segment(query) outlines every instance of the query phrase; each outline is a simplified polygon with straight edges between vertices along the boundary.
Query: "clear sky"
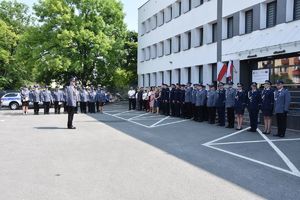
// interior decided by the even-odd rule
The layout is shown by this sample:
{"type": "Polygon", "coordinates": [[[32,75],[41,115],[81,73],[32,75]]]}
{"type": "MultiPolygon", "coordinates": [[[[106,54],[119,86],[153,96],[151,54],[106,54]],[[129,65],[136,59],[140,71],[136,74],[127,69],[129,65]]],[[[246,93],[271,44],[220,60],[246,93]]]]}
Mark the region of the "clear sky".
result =
{"type": "MultiPolygon", "coordinates": [[[[133,30],[137,31],[138,27],[138,7],[139,7],[147,1],[148,0],[120,0],[123,2],[124,6],[124,10],[126,14],[125,22],[127,23],[128,27],[129,30],[133,30]]],[[[18,0],[30,6],[32,6],[38,0],[18,0]]]]}

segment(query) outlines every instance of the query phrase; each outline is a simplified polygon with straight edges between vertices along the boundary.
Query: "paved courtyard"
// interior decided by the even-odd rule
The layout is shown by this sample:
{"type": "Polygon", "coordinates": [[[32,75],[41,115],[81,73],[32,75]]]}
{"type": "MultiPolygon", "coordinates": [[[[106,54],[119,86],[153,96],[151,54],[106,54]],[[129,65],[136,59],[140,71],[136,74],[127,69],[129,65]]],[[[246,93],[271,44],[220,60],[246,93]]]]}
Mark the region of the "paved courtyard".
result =
{"type": "Polygon", "coordinates": [[[203,123],[134,111],[128,111],[126,104],[113,104],[105,107],[105,114],[84,115],[80,114],[75,116],[75,122],[76,130],[66,130],[66,115],[35,115],[22,116],[20,111],[0,110],[0,199],[11,200],[92,200],[96,199],[115,200],[164,200],[185,199],[189,200],[204,199],[300,199],[300,133],[289,132],[286,138],[282,139],[263,135],[259,129],[257,133],[247,133],[247,127],[240,132],[203,123]]]}

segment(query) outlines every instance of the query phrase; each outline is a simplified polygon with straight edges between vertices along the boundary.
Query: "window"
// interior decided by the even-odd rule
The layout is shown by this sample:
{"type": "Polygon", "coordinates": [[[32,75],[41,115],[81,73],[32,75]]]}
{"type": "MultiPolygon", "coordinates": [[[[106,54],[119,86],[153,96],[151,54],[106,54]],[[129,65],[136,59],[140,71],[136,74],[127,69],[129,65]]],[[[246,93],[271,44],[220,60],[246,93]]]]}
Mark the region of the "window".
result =
{"type": "Polygon", "coordinates": [[[250,10],[246,12],[245,15],[245,33],[248,34],[246,33],[251,33],[253,30],[253,10],[250,10]]]}
{"type": "Polygon", "coordinates": [[[178,69],[178,83],[181,84],[181,69],[178,69]]]}
{"type": "Polygon", "coordinates": [[[157,45],[158,51],[157,49],[158,53],[158,57],[162,57],[164,54],[164,44],[165,43],[161,42],[157,45]]]}
{"type": "Polygon", "coordinates": [[[192,8],[192,0],[189,0],[188,3],[189,3],[188,10],[190,11],[192,8]]]}
{"type": "Polygon", "coordinates": [[[177,40],[178,50],[177,48],[178,51],[176,52],[180,52],[181,50],[181,35],[177,36],[177,40]]]}
{"type": "Polygon", "coordinates": [[[13,93],[5,95],[5,97],[17,97],[19,95],[15,93],[13,93]]]}
{"type": "Polygon", "coordinates": [[[300,0],[294,0],[294,20],[299,20],[300,18],[300,0]]]}
{"type": "Polygon", "coordinates": [[[204,34],[203,36],[204,33],[203,28],[201,28],[199,29],[200,37],[200,45],[201,47],[204,43],[204,34]]]}
{"type": "Polygon", "coordinates": [[[191,72],[191,67],[190,67],[187,69],[188,73],[188,81],[187,79],[188,83],[191,83],[192,82],[191,77],[192,77],[191,72]]]}
{"type": "Polygon", "coordinates": [[[217,64],[213,64],[212,67],[212,81],[217,81],[217,64]]]}
{"type": "Polygon", "coordinates": [[[144,21],[142,24],[141,36],[142,35],[144,35],[146,31],[146,26],[144,21]]]}
{"type": "Polygon", "coordinates": [[[231,17],[227,19],[227,38],[232,38],[233,36],[233,17],[231,17]]]}
{"type": "Polygon", "coordinates": [[[156,44],[152,46],[151,47],[151,58],[154,59],[157,57],[157,45],[156,44]]]}
{"type": "Polygon", "coordinates": [[[277,11],[276,12],[277,6],[277,1],[273,1],[273,2],[267,4],[267,17],[266,15],[267,22],[266,24],[267,28],[272,27],[276,25],[276,21],[277,11]]]}
{"type": "Polygon", "coordinates": [[[182,2],[180,0],[178,3],[179,9],[178,7],[179,11],[179,17],[181,15],[182,9],[182,2]]]}
{"type": "Polygon", "coordinates": [[[198,83],[203,83],[203,66],[199,66],[198,68],[199,72],[199,76],[198,83]]]}
{"type": "Polygon", "coordinates": [[[142,51],[141,62],[145,61],[146,59],[145,49],[142,49],[142,51]]]}
{"type": "Polygon", "coordinates": [[[174,18],[173,17],[173,9],[171,5],[170,10],[170,19],[174,18]]]}
{"type": "Polygon", "coordinates": [[[169,44],[169,54],[171,54],[172,50],[172,43],[171,39],[168,40],[169,44]]]}
{"type": "Polygon", "coordinates": [[[217,23],[216,23],[212,25],[212,43],[216,42],[217,40],[217,23]]]}
{"type": "Polygon", "coordinates": [[[191,32],[188,32],[187,36],[188,42],[187,49],[191,49],[191,41],[192,43],[191,39],[192,37],[191,36],[191,32]]]}

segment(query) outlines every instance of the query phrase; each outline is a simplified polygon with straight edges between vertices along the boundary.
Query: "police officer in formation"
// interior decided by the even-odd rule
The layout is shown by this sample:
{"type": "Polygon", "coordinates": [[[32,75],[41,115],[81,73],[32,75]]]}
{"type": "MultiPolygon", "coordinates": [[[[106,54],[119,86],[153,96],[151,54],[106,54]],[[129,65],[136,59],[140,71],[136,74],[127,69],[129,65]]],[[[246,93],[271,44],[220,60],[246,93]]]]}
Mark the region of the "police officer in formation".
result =
{"type": "Polygon", "coordinates": [[[175,113],[176,109],[175,110],[176,105],[175,94],[176,88],[175,84],[171,84],[170,97],[169,101],[170,100],[171,116],[175,117],[176,115],[176,111],[175,113]]]}
{"type": "Polygon", "coordinates": [[[96,106],[95,103],[96,97],[96,93],[93,86],[92,87],[91,85],[90,90],[88,94],[88,100],[89,98],[88,107],[88,112],[91,113],[96,113],[95,106],[96,106]]]}
{"type": "Polygon", "coordinates": [[[226,92],[224,88],[224,83],[220,82],[218,85],[217,95],[217,99],[216,104],[218,116],[218,125],[221,126],[225,126],[225,108],[226,96],[226,92]]]}
{"type": "Polygon", "coordinates": [[[272,83],[270,82],[272,81],[266,80],[264,86],[261,97],[262,98],[261,103],[261,108],[264,119],[264,129],[263,133],[265,134],[269,134],[271,133],[271,129],[272,119],[274,108],[274,91],[271,87],[272,83]]]}
{"type": "Polygon", "coordinates": [[[275,107],[275,111],[277,122],[278,131],[276,135],[275,133],[274,136],[279,137],[285,137],[286,130],[287,126],[287,115],[291,101],[291,97],[290,92],[286,89],[283,87],[284,82],[280,80],[276,82],[277,91],[275,91],[274,95],[275,107]]]}
{"type": "Polygon", "coordinates": [[[82,87],[80,94],[80,109],[81,113],[87,113],[87,104],[89,99],[88,98],[89,95],[86,89],[86,87],[82,87]]]}
{"type": "Polygon", "coordinates": [[[63,95],[62,91],[60,91],[58,86],[56,86],[56,87],[52,94],[53,99],[54,103],[54,106],[55,114],[60,114],[61,107],[61,103],[63,99],[63,95]]]}
{"type": "Polygon", "coordinates": [[[183,116],[187,119],[193,118],[192,117],[192,94],[193,88],[191,87],[191,83],[188,83],[185,89],[185,97],[184,104],[185,116],[183,116]]]}
{"type": "Polygon", "coordinates": [[[225,94],[226,96],[225,105],[227,112],[227,116],[228,126],[225,128],[234,128],[235,115],[234,114],[234,107],[235,103],[236,91],[233,87],[233,82],[229,82],[228,84],[228,88],[226,90],[225,94]]]}
{"type": "Polygon", "coordinates": [[[216,116],[216,105],[218,96],[216,91],[214,83],[207,86],[209,86],[209,89],[207,93],[207,102],[208,118],[208,123],[211,124],[215,124],[216,116]]]}
{"type": "Polygon", "coordinates": [[[236,115],[237,126],[236,130],[240,130],[244,129],[242,128],[244,117],[244,113],[247,103],[247,97],[246,93],[243,89],[243,85],[242,83],[238,83],[235,97],[235,102],[234,107],[236,115]]]}
{"type": "Polygon", "coordinates": [[[95,106],[97,106],[97,110],[99,110],[99,111],[102,115],[103,111],[103,108],[106,101],[106,97],[105,90],[103,88],[99,88],[99,91],[96,96],[96,100],[98,103],[99,104],[95,106]]]}
{"type": "Polygon", "coordinates": [[[41,93],[41,101],[43,102],[44,110],[44,114],[49,114],[50,105],[53,103],[53,98],[51,92],[50,90],[49,92],[49,86],[45,86],[44,90],[41,93]]]}
{"type": "Polygon", "coordinates": [[[23,114],[26,115],[28,114],[28,110],[30,97],[30,92],[28,88],[26,87],[28,86],[23,86],[25,87],[21,88],[21,98],[22,106],[23,114]]]}
{"type": "Polygon", "coordinates": [[[39,115],[39,103],[41,100],[41,93],[39,89],[39,87],[40,86],[36,85],[35,84],[34,89],[35,90],[31,91],[31,102],[33,102],[34,110],[34,115],[39,115]]]}
{"type": "Polygon", "coordinates": [[[254,81],[251,85],[251,89],[248,93],[248,101],[247,105],[250,119],[250,124],[251,128],[247,131],[252,132],[256,132],[258,124],[258,116],[261,104],[261,93],[257,88],[257,83],[255,82],[254,81]]]}

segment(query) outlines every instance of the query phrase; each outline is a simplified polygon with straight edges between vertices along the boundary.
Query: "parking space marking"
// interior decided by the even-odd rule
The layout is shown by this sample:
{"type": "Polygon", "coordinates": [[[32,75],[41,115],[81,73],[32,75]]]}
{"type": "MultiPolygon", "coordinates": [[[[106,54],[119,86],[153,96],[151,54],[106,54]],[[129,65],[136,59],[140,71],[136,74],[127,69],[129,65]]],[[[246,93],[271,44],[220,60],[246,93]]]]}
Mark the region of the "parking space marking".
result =
{"type": "Polygon", "coordinates": [[[168,116],[154,115],[156,114],[151,115],[151,113],[146,113],[140,114],[140,112],[137,112],[133,110],[129,111],[124,111],[116,113],[115,111],[111,110],[107,111],[105,111],[104,114],[132,123],[142,126],[146,128],[153,128],[170,125],[173,124],[185,122],[190,120],[179,120],[176,118],[175,118],[168,116]],[[140,122],[143,121],[145,122],[148,121],[153,121],[155,122],[151,125],[146,125],[140,122]],[[177,121],[165,123],[162,122],[169,119],[173,119],[177,120],[177,121]],[[129,114],[129,118],[125,118],[124,115],[125,115],[128,117],[129,114]]]}
{"type": "Polygon", "coordinates": [[[154,127],[164,121],[168,119],[169,118],[171,117],[168,116],[160,120],[152,125],[150,126],[153,127],[154,127]]]}
{"type": "Polygon", "coordinates": [[[159,127],[168,125],[180,123],[185,122],[190,120],[181,120],[179,121],[171,122],[163,124],[156,125],[155,127],[159,127]]]}
{"type": "Polygon", "coordinates": [[[150,127],[143,124],[130,120],[123,118],[117,115],[114,115],[104,112],[104,114],[114,117],[119,119],[123,119],[122,120],[130,122],[144,127],[147,128],[148,128],[150,127]]]}
{"type": "Polygon", "coordinates": [[[148,115],[150,113],[145,113],[143,114],[129,118],[128,120],[132,120],[138,118],[148,115]]]}
{"type": "Polygon", "coordinates": [[[270,139],[263,134],[261,130],[257,129],[257,130],[259,133],[268,143],[281,158],[287,165],[294,174],[300,177],[300,173],[298,169],[295,166],[283,152],[271,141],[270,140],[270,139]]]}
{"type": "MultiPolygon", "coordinates": [[[[244,141],[232,142],[216,143],[211,144],[211,145],[216,146],[221,145],[236,144],[242,144],[257,143],[265,143],[268,141],[264,140],[258,140],[254,141],[244,141]]],[[[300,141],[300,138],[296,138],[294,139],[275,139],[269,140],[273,142],[278,142],[293,141],[300,141]]]]}
{"type": "Polygon", "coordinates": [[[221,137],[209,142],[202,144],[202,145],[215,150],[240,158],[259,164],[263,165],[270,168],[286,173],[295,176],[300,177],[300,175],[299,171],[295,166],[288,158],[273,142],[280,141],[282,142],[287,141],[299,141],[300,139],[300,138],[288,139],[283,139],[271,140],[266,136],[258,129],[257,130],[264,140],[250,141],[230,142],[220,143],[216,143],[219,141],[233,136],[241,133],[249,129],[250,127],[247,128],[242,130],[225,136],[221,137]],[[234,144],[241,144],[258,143],[262,143],[260,142],[265,142],[269,144],[280,158],[286,163],[290,170],[287,170],[267,163],[257,160],[226,150],[217,147],[215,147],[219,145],[234,144]]]}

